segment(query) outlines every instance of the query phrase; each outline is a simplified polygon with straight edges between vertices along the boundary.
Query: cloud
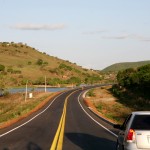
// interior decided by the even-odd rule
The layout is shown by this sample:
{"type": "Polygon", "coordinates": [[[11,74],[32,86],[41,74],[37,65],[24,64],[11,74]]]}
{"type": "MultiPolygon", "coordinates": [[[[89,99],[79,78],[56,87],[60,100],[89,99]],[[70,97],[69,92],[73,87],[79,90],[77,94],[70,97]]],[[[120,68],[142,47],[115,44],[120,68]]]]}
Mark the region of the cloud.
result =
{"type": "Polygon", "coordinates": [[[145,39],[141,41],[147,42],[150,42],[150,38],[149,39],[145,39]]]}
{"type": "Polygon", "coordinates": [[[141,41],[146,42],[150,42],[150,37],[143,37],[141,40],[141,41]]]}
{"type": "Polygon", "coordinates": [[[102,36],[103,39],[116,39],[120,40],[129,39],[135,40],[144,41],[150,42],[150,37],[147,37],[135,34],[117,34],[119,35],[114,35],[110,36],[106,35],[107,36],[102,36]]]}
{"type": "Polygon", "coordinates": [[[105,36],[104,36],[101,38],[108,39],[121,39],[119,40],[123,39],[127,39],[131,38],[131,35],[129,34],[119,34],[119,35],[105,36]]]}
{"type": "Polygon", "coordinates": [[[92,31],[82,32],[82,34],[86,35],[90,35],[101,34],[109,31],[103,30],[95,30],[97,31],[92,31]]]}
{"type": "Polygon", "coordinates": [[[11,26],[11,28],[21,30],[61,30],[65,28],[66,26],[63,24],[17,24],[13,26],[11,26]]]}
{"type": "Polygon", "coordinates": [[[99,35],[97,34],[101,35],[101,39],[107,39],[122,40],[134,40],[146,42],[150,42],[150,37],[148,37],[141,35],[132,33],[124,32],[124,31],[122,32],[113,34],[112,31],[104,30],[96,30],[94,31],[95,30],[91,31],[82,32],[83,35],[92,35],[90,36],[95,35],[99,35]]]}

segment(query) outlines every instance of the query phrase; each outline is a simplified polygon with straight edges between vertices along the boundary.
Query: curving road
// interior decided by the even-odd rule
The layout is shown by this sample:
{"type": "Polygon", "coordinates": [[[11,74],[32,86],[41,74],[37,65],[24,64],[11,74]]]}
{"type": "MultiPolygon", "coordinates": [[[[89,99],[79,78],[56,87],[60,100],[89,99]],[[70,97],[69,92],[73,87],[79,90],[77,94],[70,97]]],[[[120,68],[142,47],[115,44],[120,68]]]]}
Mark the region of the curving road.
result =
{"type": "Polygon", "coordinates": [[[29,117],[15,124],[10,127],[0,130],[0,150],[62,150],[60,149],[67,150],[115,150],[116,138],[117,136],[111,124],[108,123],[94,114],[87,108],[84,105],[82,101],[82,95],[84,91],[80,89],[72,89],[74,90],[67,91],[55,97],[45,106],[40,110],[29,117]]]}

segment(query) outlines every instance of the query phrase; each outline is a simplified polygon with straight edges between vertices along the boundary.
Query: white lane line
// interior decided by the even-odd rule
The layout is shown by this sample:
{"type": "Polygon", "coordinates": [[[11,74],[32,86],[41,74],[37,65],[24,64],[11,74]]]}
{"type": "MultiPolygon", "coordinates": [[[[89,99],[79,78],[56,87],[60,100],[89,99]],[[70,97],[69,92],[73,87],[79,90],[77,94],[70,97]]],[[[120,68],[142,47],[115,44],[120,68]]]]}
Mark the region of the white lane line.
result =
{"type": "Polygon", "coordinates": [[[0,138],[18,129],[27,124],[42,114],[51,106],[56,99],[64,93],[66,92],[64,92],[62,93],[53,99],[53,101],[41,112],[36,115],[32,118],[26,122],[12,129],[7,132],[4,133],[0,135],[0,138]]]}
{"type": "Polygon", "coordinates": [[[79,97],[80,97],[82,93],[78,96],[78,102],[80,105],[80,106],[84,112],[85,112],[88,117],[89,117],[96,123],[100,126],[111,134],[116,137],[119,137],[117,135],[104,126],[97,121],[93,118],[92,117],[92,116],[87,113],[87,112],[83,107],[80,102],[79,97]]]}

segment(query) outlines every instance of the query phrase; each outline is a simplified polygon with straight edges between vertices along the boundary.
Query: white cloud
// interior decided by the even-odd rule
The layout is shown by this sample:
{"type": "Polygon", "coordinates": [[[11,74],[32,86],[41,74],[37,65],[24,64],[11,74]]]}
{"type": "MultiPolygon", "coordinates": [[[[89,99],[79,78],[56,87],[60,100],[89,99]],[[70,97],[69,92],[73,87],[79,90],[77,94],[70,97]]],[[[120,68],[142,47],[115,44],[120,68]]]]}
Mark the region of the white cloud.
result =
{"type": "Polygon", "coordinates": [[[150,42],[150,38],[148,39],[143,39],[142,41],[146,42],[150,42]]]}
{"type": "Polygon", "coordinates": [[[101,38],[108,39],[126,39],[130,37],[129,35],[114,35],[112,36],[104,36],[101,38]]]}
{"type": "Polygon", "coordinates": [[[97,34],[101,35],[102,40],[103,39],[107,39],[122,40],[127,40],[125,39],[136,40],[141,41],[150,42],[150,37],[143,36],[141,35],[135,34],[124,32],[117,33],[113,34],[112,31],[104,30],[96,30],[94,31],[95,30],[91,31],[82,32],[83,35],[99,35],[97,34]]]}
{"type": "Polygon", "coordinates": [[[120,40],[129,39],[135,40],[144,41],[150,42],[150,37],[147,37],[135,34],[126,34],[123,33],[115,35],[109,36],[110,35],[102,36],[103,39],[116,39],[120,40]]]}
{"type": "Polygon", "coordinates": [[[61,30],[65,28],[66,26],[63,24],[17,24],[13,26],[11,26],[11,28],[21,30],[61,30]]]}
{"type": "Polygon", "coordinates": [[[141,41],[146,42],[150,42],[150,37],[143,37],[141,40],[141,41]]]}
{"type": "Polygon", "coordinates": [[[82,34],[86,35],[90,35],[101,34],[109,31],[103,30],[97,30],[95,31],[90,31],[82,32],[82,34]]]}

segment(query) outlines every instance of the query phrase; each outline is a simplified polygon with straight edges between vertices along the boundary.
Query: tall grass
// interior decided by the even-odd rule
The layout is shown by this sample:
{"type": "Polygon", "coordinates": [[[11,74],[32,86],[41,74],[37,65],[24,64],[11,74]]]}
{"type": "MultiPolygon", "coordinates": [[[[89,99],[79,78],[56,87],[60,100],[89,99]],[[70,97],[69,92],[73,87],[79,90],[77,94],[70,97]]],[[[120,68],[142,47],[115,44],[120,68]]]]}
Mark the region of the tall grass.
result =
{"type": "Polygon", "coordinates": [[[1,96],[0,101],[0,124],[1,124],[7,121],[18,117],[28,113],[29,112],[37,106],[44,100],[49,96],[52,94],[50,93],[48,93],[42,96],[38,97],[38,94],[36,99],[36,97],[32,99],[27,99],[26,103],[24,100],[24,96],[23,98],[22,95],[23,94],[11,95],[7,98],[2,98],[1,96]]]}
{"type": "MultiPolygon", "coordinates": [[[[108,92],[109,93],[117,100],[113,101],[104,101],[99,100],[99,102],[95,103],[94,104],[99,112],[100,112],[105,116],[110,119],[115,121],[116,122],[121,124],[128,115],[133,111],[149,111],[150,109],[150,104],[148,99],[147,101],[147,96],[144,96],[142,97],[141,91],[138,91],[134,89],[130,90],[124,89],[118,86],[114,86],[112,87],[107,89],[107,91],[104,95],[108,92]]],[[[96,93],[96,98],[98,93],[102,93],[102,89],[99,89],[99,91],[95,92],[96,90],[92,91],[95,93],[96,93]]],[[[92,99],[91,101],[93,101],[92,99]]]]}

